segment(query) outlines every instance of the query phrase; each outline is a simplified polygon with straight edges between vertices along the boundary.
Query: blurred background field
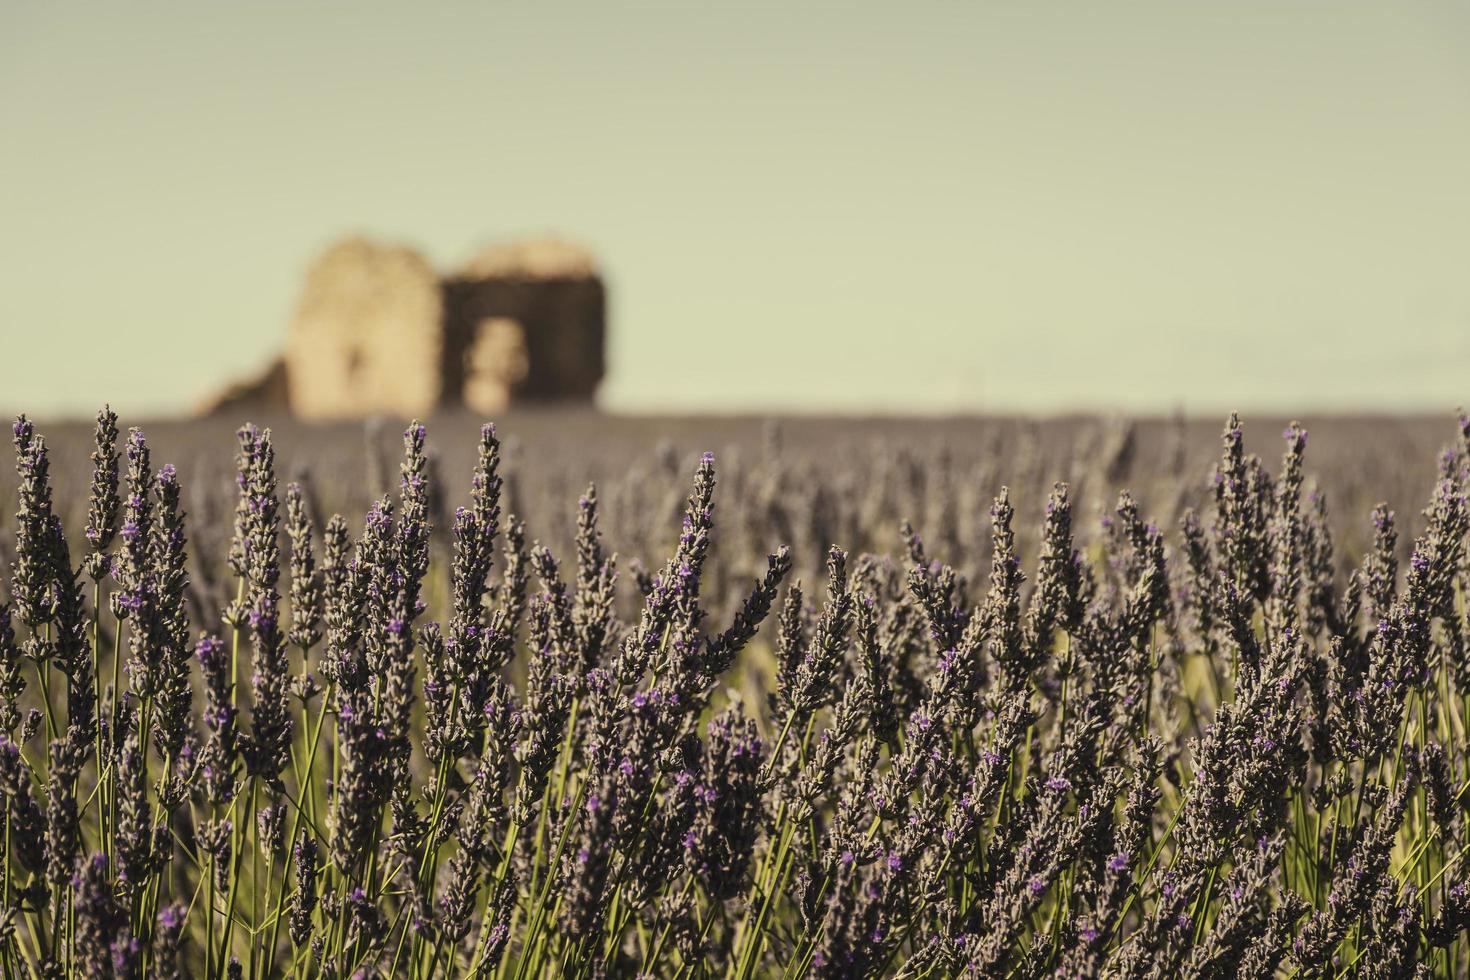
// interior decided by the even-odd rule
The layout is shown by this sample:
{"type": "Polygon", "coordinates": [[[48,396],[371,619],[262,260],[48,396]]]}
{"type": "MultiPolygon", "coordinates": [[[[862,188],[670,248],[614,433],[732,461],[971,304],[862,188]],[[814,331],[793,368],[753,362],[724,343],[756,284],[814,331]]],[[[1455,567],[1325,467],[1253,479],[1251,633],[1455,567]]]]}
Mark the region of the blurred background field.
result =
{"type": "MultiPolygon", "coordinates": [[[[884,555],[901,555],[900,525],[907,520],[923,537],[930,554],[983,583],[990,563],[989,505],[1003,484],[1011,489],[1023,562],[1031,563],[1047,493],[1058,480],[1070,484],[1080,542],[1096,538],[1124,488],[1134,494],[1144,516],[1170,529],[1186,506],[1207,513],[1224,419],[1061,417],[856,418],[721,416],[620,416],[582,408],[512,410],[495,420],[503,445],[507,508],[527,521],[527,535],[567,554],[574,534],[577,497],[595,483],[608,547],[653,569],[676,539],[691,472],[703,451],[716,453],[717,515],[709,595],[728,599],[744,588],[778,544],[791,545],[798,575],[818,581],[827,545],[884,555]]],[[[191,516],[192,554],[224,555],[236,492],[233,463],[234,429],[246,420],[272,428],[282,480],[300,480],[309,488],[318,522],[339,511],[357,527],[371,501],[396,491],[404,420],[379,418],[306,424],[283,414],[142,422],[156,461],[176,464],[191,516]]],[[[1349,571],[1372,540],[1369,511],[1382,500],[1398,513],[1405,560],[1434,480],[1436,451],[1456,439],[1453,415],[1304,418],[1310,435],[1306,468],[1311,486],[1327,494],[1340,572],[1349,571]]],[[[428,418],[440,547],[473,466],[480,416],[460,410],[428,418]]],[[[51,448],[58,511],[71,529],[84,527],[93,428],[85,423],[40,424],[51,448]]],[[[1275,472],[1286,418],[1247,416],[1245,445],[1275,472]]],[[[226,603],[220,568],[196,570],[200,601],[217,610],[226,603]]],[[[13,512],[14,469],[0,469],[0,509],[13,512]]],[[[625,574],[621,587],[630,603],[635,595],[632,576],[625,574]]],[[[7,552],[11,530],[0,526],[0,556],[7,552]]]]}

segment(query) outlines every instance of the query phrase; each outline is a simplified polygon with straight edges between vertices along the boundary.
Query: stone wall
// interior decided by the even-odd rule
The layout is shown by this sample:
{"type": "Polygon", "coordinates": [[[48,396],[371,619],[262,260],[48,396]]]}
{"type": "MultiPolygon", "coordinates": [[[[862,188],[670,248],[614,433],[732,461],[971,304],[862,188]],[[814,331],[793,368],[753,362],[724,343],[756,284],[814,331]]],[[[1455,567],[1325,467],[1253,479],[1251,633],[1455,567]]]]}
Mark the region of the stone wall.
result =
{"type": "Polygon", "coordinates": [[[377,413],[411,416],[429,414],[443,399],[440,364],[443,357],[443,311],[438,276],[425,260],[411,249],[352,238],[333,246],[310,267],[285,348],[290,410],[304,418],[346,417],[377,413]]]}
{"type": "Polygon", "coordinates": [[[600,279],[451,279],[442,284],[445,315],[445,387],[447,391],[478,391],[488,379],[500,367],[508,403],[533,401],[590,400],[605,372],[604,351],[605,295],[600,279]]]}

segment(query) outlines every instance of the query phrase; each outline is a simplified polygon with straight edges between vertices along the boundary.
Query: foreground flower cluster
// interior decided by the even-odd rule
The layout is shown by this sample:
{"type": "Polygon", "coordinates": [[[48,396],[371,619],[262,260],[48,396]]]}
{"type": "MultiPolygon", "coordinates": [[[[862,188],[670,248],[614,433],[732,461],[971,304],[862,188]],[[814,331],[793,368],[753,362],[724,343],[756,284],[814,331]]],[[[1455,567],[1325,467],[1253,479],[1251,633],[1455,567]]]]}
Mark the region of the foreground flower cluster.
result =
{"type": "Polygon", "coordinates": [[[1462,419],[1403,569],[1393,513],[1373,511],[1373,545],[1351,576],[1339,576],[1323,496],[1302,490],[1306,432],[1292,425],[1276,477],[1246,451],[1238,422],[1228,423],[1208,514],[1187,513],[1167,538],[1124,492],[1095,546],[1075,545],[1067,487],[1058,484],[1046,505],[1033,568],[1022,572],[1007,493],[993,502],[990,581],[973,585],[905,526],[898,558],[829,552],[818,589],[789,580],[793,556],[780,547],[728,617],[703,589],[714,528],[714,460],[700,461],[673,551],[655,573],[636,568],[635,615],[599,533],[595,492],[578,501],[575,560],[562,564],[502,508],[498,440],[484,427],[466,505],[438,530],[423,426],[407,430],[398,494],[374,504],[356,535],[339,515],[320,525],[301,486],[279,487],[269,431],[239,430],[237,503],[228,555],[189,555],[179,476],[107,410],[99,415],[85,537],[67,538],[53,500],[46,443],[25,417],[14,424],[19,486],[7,604],[0,607],[0,782],[5,874],[0,901],[0,964],[6,976],[244,976],[1077,977],[1464,976],[1470,969],[1470,753],[1470,567],[1465,552],[1470,422],[1462,419]],[[191,600],[190,576],[216,563],[237,583],[234,601],[216,615],[191,600]]]}

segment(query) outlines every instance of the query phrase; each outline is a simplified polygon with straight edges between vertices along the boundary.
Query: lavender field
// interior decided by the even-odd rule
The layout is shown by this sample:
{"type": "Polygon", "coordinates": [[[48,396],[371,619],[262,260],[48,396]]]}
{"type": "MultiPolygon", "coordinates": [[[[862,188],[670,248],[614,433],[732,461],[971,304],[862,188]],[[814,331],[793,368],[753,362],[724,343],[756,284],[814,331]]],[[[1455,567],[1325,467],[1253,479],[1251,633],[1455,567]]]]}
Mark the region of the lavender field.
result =
{"type": "Polygon", "coordinates": [[[93,425],[14,423],[15,466],[0,481],[0,777],[5,873],[0,900],[0,960],[6,977],[1339,977],[1470,975],[1470,556],[1470,420],[1331,417],[1304,428],[1286,420],[894,420],[618,419],[585,412],[516,413],[492,427],[460,414],[412,424],[166,423],[136,429],[104,411],[93,425]]]}

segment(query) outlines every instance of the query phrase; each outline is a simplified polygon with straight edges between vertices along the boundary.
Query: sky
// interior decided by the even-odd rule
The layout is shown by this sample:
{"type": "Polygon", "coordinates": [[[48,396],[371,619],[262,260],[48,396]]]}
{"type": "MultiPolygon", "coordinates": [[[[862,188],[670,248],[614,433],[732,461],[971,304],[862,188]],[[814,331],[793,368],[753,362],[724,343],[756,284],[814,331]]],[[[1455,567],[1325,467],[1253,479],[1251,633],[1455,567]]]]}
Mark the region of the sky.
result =
{"type": "Polygon", "coordinates": [[[599,255],[610,285],[609,371],[599,403],[622,412],[1215,412],[1448,411],[1470,398],[1470,7],[1423,2],[1037,3],[364,3],[3,4],[0,18],[0,409],[48,416],[91,413],[103,400],[132,415],[187,412],[213,389],[263,366],[282,345],[307,263],[334,239],[356,232],[410,245],[449,269],[489,242],[550,231],[584,242],[599,255]]]}

